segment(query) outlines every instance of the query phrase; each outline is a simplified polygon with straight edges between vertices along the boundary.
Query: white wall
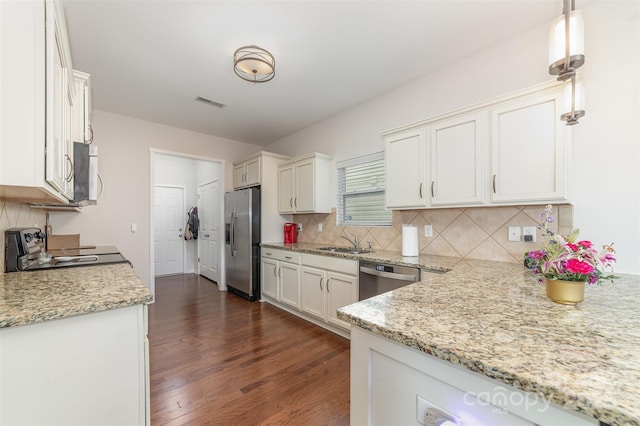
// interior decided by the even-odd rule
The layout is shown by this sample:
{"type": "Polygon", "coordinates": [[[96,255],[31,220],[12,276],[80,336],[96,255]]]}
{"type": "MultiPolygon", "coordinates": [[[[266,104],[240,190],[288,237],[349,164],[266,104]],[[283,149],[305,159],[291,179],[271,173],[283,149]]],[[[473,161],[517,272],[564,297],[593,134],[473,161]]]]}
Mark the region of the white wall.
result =
{"type": "Polygon", "coordinates": [[[140,120],[94,109],[92,123],[95,135],[95,143],[99,148],[99,163],[100,173],[105,183],[105,190],[97,205],[85,207],[81,213],[51,212],[50,219],[55,234],[80,233],[82,245],[115,245],[132,262],[137,275],[150,286],[150,192],[151,184],[150,161],[150,148],[212,158],[225,161],[225,190],[232,190],[232,162],[260,150],[257,146],[140,120]],[[137,233],[131,233],[131,223],[137,224],[137,233]]]}
{"type": "MultiPolygon", "coordinates": [[[[586,115],[574,129],[574,223],[582,230],[581,235],[599,244],[615,242],[619,260],[616,271],[640,273],[640,138],[639,77],[640,3],[636,0],[621,1],[593,1],[584,6],[586,63],[578,72],[585,84],[587,100],[586,115]]],[[[383,150],[381,131],[448,112],[553,79],[547,73],[547,26],[543,26],[367,102],[274,143],[265,149],[293,156],[317,151],[333,155],[336,161],[383,150]]],[[[535,161],[535,146],[528,155],[535,161]]],[[[349,90],[338,86],[335,90],[349,90]]]]}

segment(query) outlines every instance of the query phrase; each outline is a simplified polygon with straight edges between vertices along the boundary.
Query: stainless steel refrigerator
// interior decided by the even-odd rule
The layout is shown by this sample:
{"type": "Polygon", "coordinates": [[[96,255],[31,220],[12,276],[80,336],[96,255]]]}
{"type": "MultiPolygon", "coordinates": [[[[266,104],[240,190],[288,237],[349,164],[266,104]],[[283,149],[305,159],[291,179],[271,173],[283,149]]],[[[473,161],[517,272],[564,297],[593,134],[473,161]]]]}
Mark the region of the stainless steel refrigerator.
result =
{"type": "Polygon", "coordinates": [[[260,188],[249,188],[232,192],[226,192],[225,197],[225,267],[226,283],[228,290],[251,301],[259,300],[260,294],[260,188]]]}

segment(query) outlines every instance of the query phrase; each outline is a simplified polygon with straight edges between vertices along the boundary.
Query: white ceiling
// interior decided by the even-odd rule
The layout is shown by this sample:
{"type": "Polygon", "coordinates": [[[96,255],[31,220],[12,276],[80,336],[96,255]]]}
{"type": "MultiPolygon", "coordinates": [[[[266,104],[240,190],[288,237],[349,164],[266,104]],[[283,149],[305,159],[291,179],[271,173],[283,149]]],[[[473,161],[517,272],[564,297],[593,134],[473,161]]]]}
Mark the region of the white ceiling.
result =
{"type": "Polygon", "coordinates": [[[92,75],[93,108],[258,145],[266,145],[353,106],[526,31],[548,23],[561,12],[561,1],[544,0],[336,1],[327,1],[99,0],[63,0],[74,67],[92,75]],[[233,73],[232,55],[238,47],[255,44],[269,50],[276,57],[276,77],[270,82],[256,85],[242,80],[233,73]],[[193,100],[198,95],[227,105],[223,110],[193,100]]]}

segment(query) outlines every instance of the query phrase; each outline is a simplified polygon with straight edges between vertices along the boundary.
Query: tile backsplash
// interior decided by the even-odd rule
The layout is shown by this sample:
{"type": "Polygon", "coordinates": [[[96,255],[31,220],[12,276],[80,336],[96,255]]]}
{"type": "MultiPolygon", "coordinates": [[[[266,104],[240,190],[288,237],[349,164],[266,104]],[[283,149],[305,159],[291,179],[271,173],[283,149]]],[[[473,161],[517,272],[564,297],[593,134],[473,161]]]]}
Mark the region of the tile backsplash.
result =
{"type": "Polygon", "coordinates": [[[26,204],[0,201],[0,230],[1,234],[0,243],[1,250],[0,257],[0,271],[4,271],[4,264],[5,258],[4,251],[5,243],[4,234],[5,230],[14,227],[32,227],[36,225],[44,231],[46,220],[46,214],[44,210],[38,209],[32,209],[26,204]]]}
{"type": "MultiPolygon", "coordinates": [[[[302,230],[297,238],[299,242],[315,243],[336,246],[348,246],[349,242],[339,236],[345,235],[352,239],[355,234],[361,242],[361,247],[367,247],[367,241],[371,241],[374,250],[402,251],[402,224],[410,224],[418,227],[420,253],[466,258],[521,263],[524,252],[539,248],[544,244],[539,231],[536,227],[536,243],[514,242],[508,241],[508,226],[536,226],[545,205],[531,206],[479,207],[393,211],[392,226],[382,227],[351,227],[337,226],[335,209],[329,214],[316,214],[294,215],[294,221],[302,224],[302,230]],[[424,225],[432,225],[432,237],[425,237],[424,225]],[[318,224],[322,224],[322,232],[318,231],[318,224]]],[[[562,234],[568,234],[573,228],[573,209],[571,205],[553,205],[553,215],[556,219],[552,226],[553,231],[562,234]]]]}

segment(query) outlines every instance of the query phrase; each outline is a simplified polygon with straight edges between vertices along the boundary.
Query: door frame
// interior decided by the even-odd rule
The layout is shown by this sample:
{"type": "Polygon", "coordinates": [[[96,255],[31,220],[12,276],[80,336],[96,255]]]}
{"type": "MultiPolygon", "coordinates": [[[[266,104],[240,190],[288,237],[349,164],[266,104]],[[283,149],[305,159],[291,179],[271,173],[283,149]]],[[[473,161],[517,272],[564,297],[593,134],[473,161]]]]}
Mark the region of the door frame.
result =
{"type": "MultiPolygon", "coordinates": [[[[218,177],[220,182],[221,188],[226,188],[225,184],[227,171],[226,166],[226,160],[217,158],[190,154],[179,152],[153,148],[149,148],[150,173],[149,186],[149,237],[148,241],[150,253],[149,262],[149,287],[155,302],[155,268],[154,231],[154,201],[155,173],[155,168],[156,154],[165,155],[212,162],[220,164],[220,173],[218,177]]],[[[220,229],[224,229],[224,196],[225,190],[219,192],[221,197],[220,208],[220,229]]],[[[226,280],[224,272],[224,268],[221,268],[220,275],[220,283],[226,284],[226,280]]],[[[224,265],[224,253],[219,252],[219,265],[224,265]]]]}
{"type": "MultiPolygon", "coordinates": [[[[186,199],[186,195],[187,187],[184,185],[173,185],[161,184],[157,185],[153,184],[153,195],[152,199],[153,203],[153,208],[155,208],[155,189],[161,187],[159,188],[163,188],[182,189],[182,210],[186,215],[187,210],[186,199]]],[[[182,274],[184,274],[186,262],[186,257],[187,253],[186,246],[184,238],[181,238],[182,250],[182,274]]],[[[154,265],[154,273],[155,271],[155,252],[154,250],[152,262],[154,265]]],[[[155,249],[155,237],[152,237],[152,244],[155,249]]],[[[183,229],[183,233],[187,230],[183,229]]],[[[184,221],[186,224],[186,219],[184,221]]]]}

